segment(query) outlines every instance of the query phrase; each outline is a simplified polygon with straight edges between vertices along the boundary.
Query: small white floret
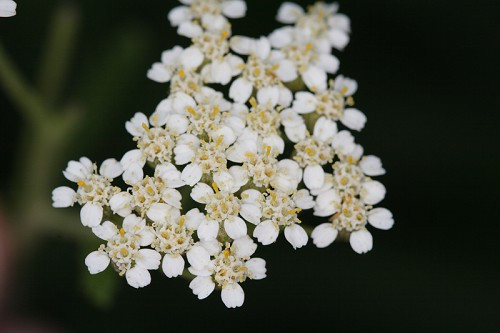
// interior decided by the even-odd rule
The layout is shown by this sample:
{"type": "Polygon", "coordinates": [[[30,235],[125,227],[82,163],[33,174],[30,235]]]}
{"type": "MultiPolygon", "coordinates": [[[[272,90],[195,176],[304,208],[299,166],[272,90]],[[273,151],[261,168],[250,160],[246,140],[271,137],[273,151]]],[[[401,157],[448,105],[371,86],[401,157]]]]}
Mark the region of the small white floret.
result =
{"type": "Polygon", "coordinates": [[[234,308],[242,306],[244,302],[244,292],[240,285],[235,282],[231,282],[222,288],[221,295],[222,300],[226,307],[230,308],[234,308]]]}
{"type": "Polygon", "coordinates": [[[337,229],[335,229],[331,223],[324,223],[317,226],[313,231],[311,235],[314,244],[319,248],[324,248],[330,245],[336,238],[338,233],[337,229]]]}
{"type": "Polygon", "coordinates": [[[349,240],[351,246],[356,253],[361,254],[365,253],[371,250],[373,246],[373,238],[371,234],[365,229],[361,229],[363,230],[356,231],[351,233],[349,240]]]}

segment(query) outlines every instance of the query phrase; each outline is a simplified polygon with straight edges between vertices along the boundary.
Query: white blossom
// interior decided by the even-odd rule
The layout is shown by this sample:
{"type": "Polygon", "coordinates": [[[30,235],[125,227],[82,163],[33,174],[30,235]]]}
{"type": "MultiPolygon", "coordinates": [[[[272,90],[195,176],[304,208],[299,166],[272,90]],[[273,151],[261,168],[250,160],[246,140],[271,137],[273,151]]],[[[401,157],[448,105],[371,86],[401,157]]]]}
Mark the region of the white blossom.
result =
{"type": "Polygon", "coordinates": [[[11,17],[16,15],[16,9],[17,5],[14,1],[10,0],[0,0],[0,17],[11,17]]]}
{"type": "Polygon", "coordinates": [[[200,245],[195,245],[192,250],[188,253],[188,259],[191,266],[188,270],[197,277],[190,283],[190,287],[195,295],[200,299],[208,297],[213,291],[216,285],[221,288],[221,298],[226,307],[233,308],[242,306],[245,296],[244,292],[240,285],[243,282],[248,278],[258,280],[266,277],[265,261],[260,258],[250,258],[256,248],[250,238],[247,237],[235,240],[232,244],[227,243],[225,249],[216,253],[210,254],[200,245]]]}

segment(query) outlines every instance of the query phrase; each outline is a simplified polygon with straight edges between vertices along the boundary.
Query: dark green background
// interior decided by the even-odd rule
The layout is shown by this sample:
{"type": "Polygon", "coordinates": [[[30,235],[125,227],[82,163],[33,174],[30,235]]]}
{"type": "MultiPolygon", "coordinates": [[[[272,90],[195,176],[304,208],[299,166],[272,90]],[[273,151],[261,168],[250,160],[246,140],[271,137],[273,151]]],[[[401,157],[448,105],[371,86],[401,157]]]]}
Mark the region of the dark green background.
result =
{"type": "MultiPolygon", "coordinates": [[[[204,301],[198,301],[183,279],[170,280],[155,272],[152,285],[137,292],[120,279],[115,304],[103,309],[95,306],[85,296],[80,279],[86,250],[58,234],[47,238],[41,247],[22,261],[10,312],[12,316],[42,320],[69,331],[185,331],[259,331],[273,327],[292,330],[305,329],[343,332],[372,330],[376,332],[492,332],[500,329],[499,282],[499,169],[498,128],[499,112],[500,6],[498,1],[363,1],[341,0],[341,11],[352,18],[352,41],[343,53],[335,53],[341,60],[340,73],[357,79],[360,87],[356,96],[357,107],[369,117],[365,130],[355,136],[367,152],[381,157],[388,172],[381,179],[389,192],[382,204],[395,214],[395,228],[388,232],[373,230],[374,250],[365,256],[356,255],[347,244],[337,243],[322,251],[311,246],[295,251],[281,238],[277,246],[260,247],[257,254],[268,261],[268,279],[243,284],[247,298],[242,309],[226,310],[217,292],[204,301]]],[[[66,184],[61,172],[66,160],[85,155],[99,161],[111,156],[118,157],[133,145],[123,125],[137,110],[150,114],[165,95],[165,86],[147,80],[145,74],[151,63],[159,59],[161,51],[177,44],[186,45],[187,40],[176,37],[165,16],[175,1],[118,1],[84,0],[71,2],[80,10],[81,26],[69,81],[63,95],[89,110],[71,143],[71,149],[63,152],[54,185],[66,184]]],[[[50,18],[56,5],[65,1],[26,1],[19,1],[18,16],[0,20],[0,39],[26,76],[34,75],[50,18]]],[[[0,94],[2,171],[0,182],[4,204],[8,208],[13,185],[10,180],[22,122],[5,96],[0,94]]],[[[280,1],[251,1],[247,18],[233,21],[234,33],[255,36],[266,34],[279,25],[273,20],[280,1]]],[[[317,225],[319,219],[305,222],[317,225]]]]}

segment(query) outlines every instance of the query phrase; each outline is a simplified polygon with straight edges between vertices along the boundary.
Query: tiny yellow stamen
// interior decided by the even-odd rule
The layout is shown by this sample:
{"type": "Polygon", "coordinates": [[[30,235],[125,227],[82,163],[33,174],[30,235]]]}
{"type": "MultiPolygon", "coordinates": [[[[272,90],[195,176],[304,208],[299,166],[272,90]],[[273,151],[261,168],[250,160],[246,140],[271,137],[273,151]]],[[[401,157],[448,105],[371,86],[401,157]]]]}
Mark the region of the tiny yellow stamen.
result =
{"type": "Polygon", "coordinates": [[[222,41],[228,37],[229,36],[229,32],[225,30],[221,33],[221,41],[222,41]]]}
{"type": "Polygon", "coordinates": [[[226,259],[228,258],[231,252],[229,248],[226,248],[223,252],[226,259]]]}
{"type": "Polygon", "coordinates": [[[148,134],[150,131],[150,130],[147,124],[146,123],[142,123],[142,127],[148,134]]]}
{"type": "Polygon", "coordinates": [[[288,215],[291,215],[299,213],[301,210],[300,208],[296,208],[289,211],[285,213],[288,215]]]}
{"type": "Polygon", "coordinates": [[[224,136],[222,135],[217,139],[216,143],[216,147],[219,147],[222,143],[224,139],[224,136]]]}
{"type": "Polygon", "coordinates": [[[305,152],[310,156],[314,156],[316,153],[317,152],[313,149],[308,147],[306,149],[305,147],[305,152]]]}
{"type": "Polygon", "coordinates": [[[126,248],[122,248],[120,251],[123,257],[124,255],[124,257],[128,256],[129,253],[127,249],[126,248]]]}
{"type": "Polygon", "coordinates": [[[255,68],[253,72],[254,77],[255,76],[259,76],[261,72],[259,68],[255,68]]]}
{"type": "Polygon", "coordinates": [[[183,227],[183,226],[185,222],[185,216],[181,216],[179,220],[179,226],[182,227],[183,227]]]}
{"type": "Polygon", "coordinates": [[[250,152],[247,152],[243,155],[246,155],[244,156],[250,159],[254,159],[256,157],[254,153],[250,152]]]}
{"type": "Polygon", "coordinates": [[[265,156],[268,157],[270,155],[271,151],[271,146],[266,146],[266,152],[265,156]]]}
{"type": "Polygon", "coordinates": [[[322,19],[325,15],[324,16],[324,12],[321,8],[318,13],[319,18],[322,19]]]}
{"type": "Polygon", "coordinates": [[[124,237],[125,233],[124,227],[123,229],[122,227],[119,231],[121,237],[124,237]]]}
{"type": "Polygon", "coordinates": [[[346,86],[344,86],[341,91],[340,93],[343,95],[345,95],[348,91],[348,87],[346,86]]]}
{"type": "Polygon", "coordinates": [[[187,107],[187,112],[194,116],[196,116],[196,114],[195,110],[191,107],[187,107]]]}
{"type": "Polygon", "coordinates": [[[249,102],[253,108],[257,108],[257,102],[255,98],[253,96],[249,101],[249,102]]]}
{"type": "Polygon", "coordinates": [[[180,69],[179,72],[179,76],[182,78],[180,79],[184,79],[186,75],[183,69],[180,69]]]}
{"type": "Polygon", "coordinates": [[[150,195],[154,195],[155,192],[154,191],[152,187],[150,185],[149,187],[148,185],[147,190],[150,195]]]}
{"type": "Polygon", "coordinates": [[[216,106],[213,111],[211,117],[214,118],[215,118],[220,111],[219,107],[216,106]]]}
{"type": "Polygon", "coordinates": [[[87,186],[85,182],[83,180],[79,180],[81,181],[78,181],[77,185],[81,187],[86,187],[87,186]]]}
{"type": "Polygon", "coordinates": [[[214,182],[212,182],[212,187],[217,194],[219,191],[219,189],[216,183],[214,182]]]}
{"type": "Polygon", "coordinates": [[[151,119],[154,124],[158,124],[158,114],[154,114],[151,118],[151,119]]]}
{"type": "Polygon", "coordinates": [[[355,102],[354,103],[354,98],[352,96],[348,96],[346,100],[346,105],[350,106],[354,106],[355,102]]]}
{"type": "Polygon", "coordinates": [[[311,51],[313,47],[314,46],[310,43],[307,43],[305,49],[306,47],[306,51],[311,51]]]}
{"type": "Polygon", "coordinates": [[[276,64],[270,68],[271,71],[275,71],[279,69],[280,65],[279,67],[279,64],[276,64]]]}

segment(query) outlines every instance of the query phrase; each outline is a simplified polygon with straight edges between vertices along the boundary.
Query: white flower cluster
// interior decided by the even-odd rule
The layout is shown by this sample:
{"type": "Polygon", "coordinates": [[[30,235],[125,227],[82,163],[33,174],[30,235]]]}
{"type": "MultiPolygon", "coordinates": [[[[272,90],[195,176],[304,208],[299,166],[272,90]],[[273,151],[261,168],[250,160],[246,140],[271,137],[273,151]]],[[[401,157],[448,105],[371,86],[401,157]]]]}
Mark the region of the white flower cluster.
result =
{"type": "Polygon", "coordinates": [[[16,9],[17,5],[14,1],[10,0],[0,0],[0,17],[11,17],[16,15],[16,9]]]}
{"type": "Polygon", "coordinates": [[[169,94],[149,117],[137,112],[124,126],[137,144],[136,148],[125,153],[121,160],[107,159],[99,168],[87,158],[69,162],[63,176],[79,185],[76,191],[68,187],[58,187],[53,192],[53,206],[66,207],[81,204],[81,222],[106,243],[86,258],[85,262],[91,274],[102,272],[109,264],[134,287],[144,287],[152,281],[149,271],[161,268],[167,277],[182,276],[187,259],[189,272],[195,276],[189,286],[199,299],[207,298],[217,286],[226,307],[240,307],[245,299],[240,284],[248,278],[258,280],[266,277],[266,264],[263,259],[252,257],[257,248],[255,240],[263,245],[275,243],[281,231],[294,249],[308,244],[308,233],[301,225],[300,212],[312,208],[315,216],[328,217],[330,222],[318,225],[311,234],[314,244],[322,248],[332,243],[339,233],[349,234],[352,247],[358,254],[372,249],[372,236],[366,229],[367,223],[381,229],[389,229],[393,223],[391,212],[383,208],[373,208],[385,195],[385,186],[369,177],[385,173],[377,156],[365,156],[349,130],[361,131],[366,121],[364,114],[353,107],[357,81],[339,75],[330,80],[327,75],[336,73],[340,62],[331,54],[332,48],[343,49],[349,41],[350,22],[347,16],[337,13],[337,4],[316,3],[306,11],[293,3],[283,3],[276,19],[288,25],[260,38],[233,36],[229,19],[245,16],[246,4],[240,0],[181,0],[183,5],[173,9],[167,16],[179,34],[191,38],[192,44],[185,48],[178,46],[163,52],[160,62],[154,63],[147,73],[148,78],[160,83],[169,83],[169,94]],[[113,179],[121,176],[126,186],[124,190],[112,185],[113,179]]]}

